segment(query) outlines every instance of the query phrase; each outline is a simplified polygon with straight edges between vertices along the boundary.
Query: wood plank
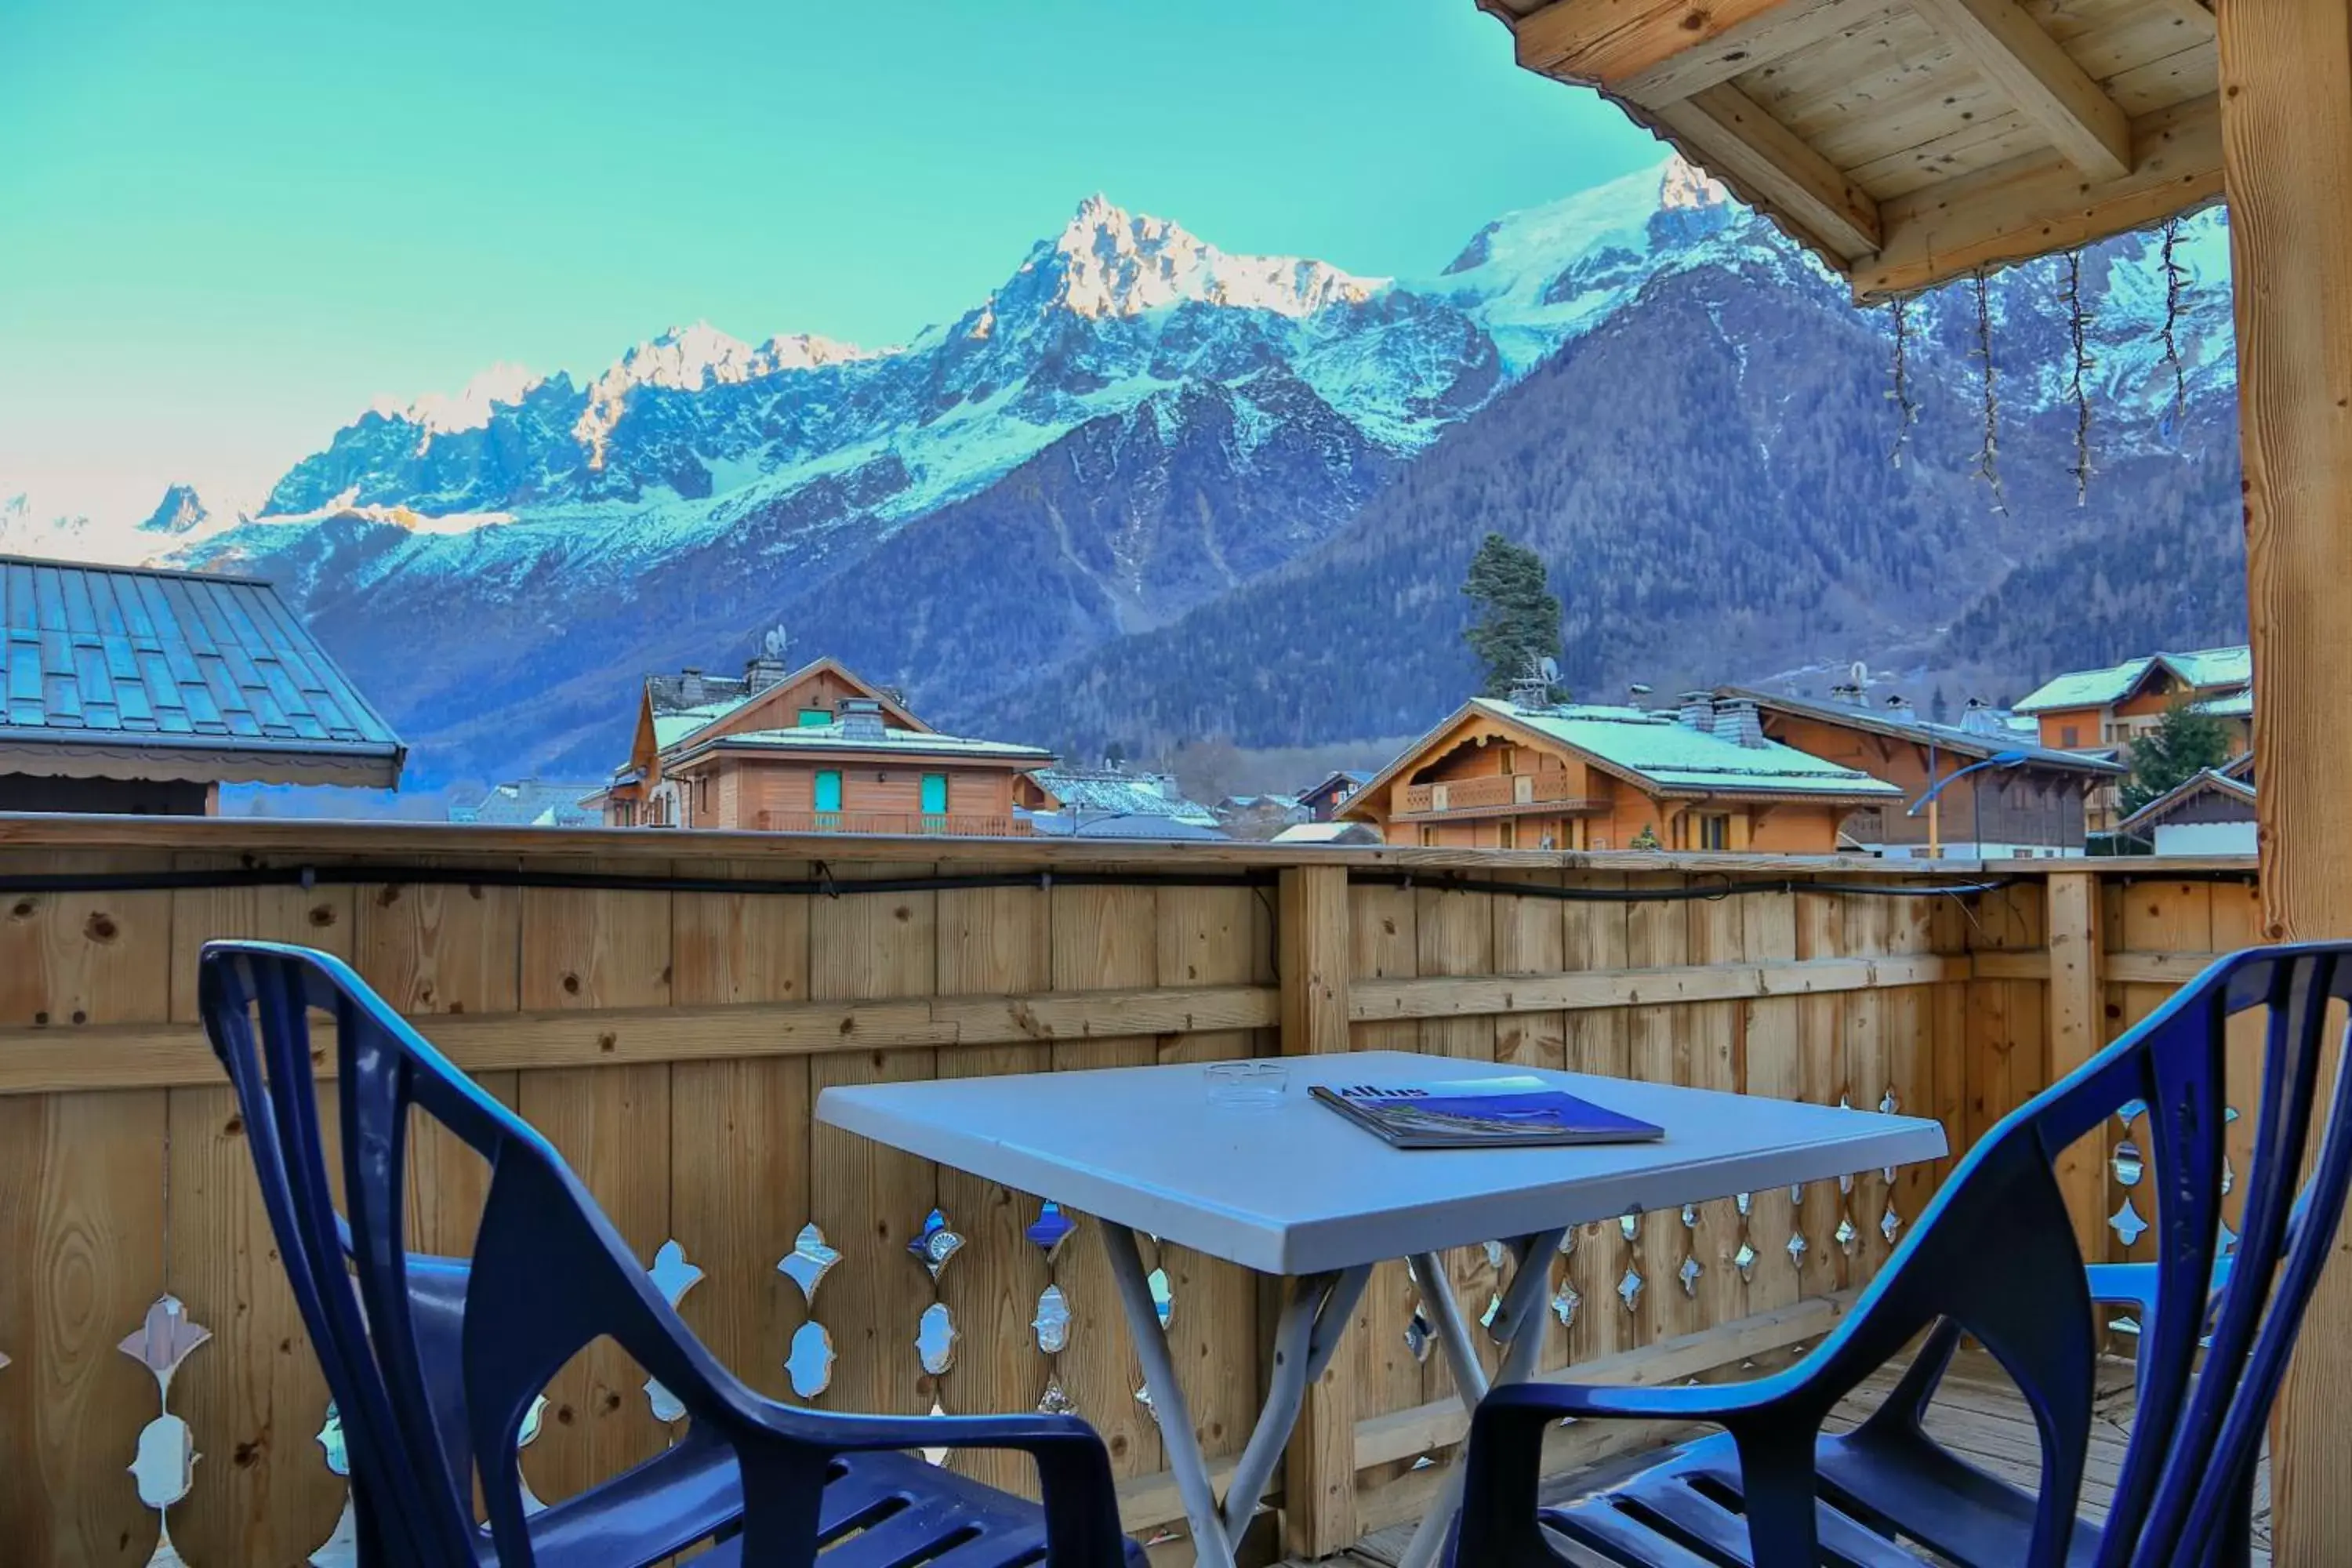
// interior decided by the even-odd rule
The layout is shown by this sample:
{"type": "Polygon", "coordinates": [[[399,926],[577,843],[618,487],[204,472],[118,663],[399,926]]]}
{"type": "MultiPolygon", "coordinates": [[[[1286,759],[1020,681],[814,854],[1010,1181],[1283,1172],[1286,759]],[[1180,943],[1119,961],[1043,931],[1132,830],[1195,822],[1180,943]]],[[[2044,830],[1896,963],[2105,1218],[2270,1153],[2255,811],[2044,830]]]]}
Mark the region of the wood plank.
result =
{"type": "MultiPolygon", "coordinates": [[[[1801,1294],[1801,1265],[1792,1261],[1787,1247],[1798,1226],[1797,1207],[1785,1185],[1751,1192],[1744,1239],[1755,1253],[1743,1283],[1748,1312],[1771,1310],[1796,1301],[1801,1294]]],[[[1785,997],[1756,1000],[1748,1005],[1744,1027],[1743,1092],[1790,1100],[1802,1098],[1801,1002],[1785,997]]],[[[1798,954],[1797,900],[1793,894],[1780,893],[1755,899],[1746,912],[1742,935],[1744,957],[1768,964],[1793,962],[1798,954]]]]}
{"type": "Polygon", "coordinates": [[[1783,0],[1556,0],[1518,19],[1513,26],[1517,61],[1523,68],[1568,80],[1611,88],[1625,79],[1637,77],[1689,50],[1706,45],[1780,8],[1783,0]]]}
{"type": "MultiPolygon", "coordinates": [[[[1155,1418],[1134,1396],[1142,1386],[1140,1365],[1120,1309],[1100,1229],[1089,1215],[1063,1246],[1055,1276],[1068,1296],[1071,1314],[1070,1347],[1060,1359],[1064,1386],[1104,1438],[1117,1475],[1150,1474],[1165,1465],[1155,1418]]],[[[1056,988],[1150,987],[1158,980],[1157,889],[1056,885],[1051,895],[1051,976],[1056,988]]],[[[1124,1039],[1058,1042],[1052,1047],[1052,1066],[1056,1071],[1149,1064],[1157,1060],[1156,1040],[1147,1036],[1124,1039]]],[[[1153,1266],[1150,1242],[1144,1241],[1146,1268],[1153,1266]]]]}
{"type": "Polygon", "coordinates": [[[1612,84],[1612,90],[1630,101],[1654,109],[1822,44],[1846,30],[1877,22],[1892,8],[1883,0],[1789,0],[1712,36],[1702,45],[1683,49],[1645,69],[1622,76],[1612,84]]]}
{"type": "Polygon", "coordinates": [[[1279,931],[1283,1049],[1285,1054],[1318,1054],[1346,1050],[1351,1010],[1349,990],[1349,895],[1344,870],[1318,867],[1286,869],[1279,884],[1279,931]]]}
{"type": "MultiPolygon", "coordinates": [[[[2352,676],[2352,647],[2332,585],[2352,568],[2352,449],[2344,437],[2352,364],[2352,26],[2345,0],[2293,5],[2217,7],[2239,374],[2251,639],[2258,670],[2254,740],[2263,940],[2301,941],[2352,936],[2352,826],[2331,699],[2352,676]]],[[[2275,1561],[2296,1568],[2328,1562],[2352,1536],[2352,1489],[2343,1486],[2342,1414],[2352,1403],[2352,1268],[2342,1230],[2310,1304],[2273,1423],[2275,1561]]]]}
{"type": "MultiPolygon", "coordinates": [[[[1051,1363],[1038,1349],[1032,1323],[1052,1272],[1047,1257],[1022,1233],[1041,1213],[1041,1200],[943,1165],[937,1172],[940,1206],[967,1242],[939,1278],[938,1299],[948,1307],[961,1338],[954,1365],[937,1381],[940,1402],[950,1414],[1024,1413],[1035,1411],[1047,1388],[1051,1363]]],[[[943,890],[938,898],[938,984],[950,993],[1042,993],[1052,984],[1050,896],[1035,887],[943,890]]],[[[941,1078],[1045,1071],[1051,1067],[1051,1047],[1041,1042],[1003,1045],[940,1055],[937,1070],[941,1078]]],[[[1034,1467],[1024,1456],[971,1449],[950,1457],[957,1470],[1007,1489],[1034,1494],[1034,1467]]]]}
{"type": "MultiPolygon", "coordinates": [[[[1618,1297],[1604,1298],[1609,1311],[1625,1314],[1629,1345],[1648,1345],[1697,1330],[1696,1301],[1683,1292],[1676,1273],[1688,1250],[1692,1233],[1682,1224],[1678,1208],[1637,1215],[1632,1261],[1643,1284],[1630,1305],[1618,1297]]],[[[1643,1005],[1628,1015],[1630,1076],[1648,1082],[1685,1082],[1694,1077],[1688,1008],[1643,1005]]],[[[1627,958],[1635,967],[1677,967],[1690,960],[1690,906],[1679,902],[1641,901],[1628,906],[1627,958]]],[[[1629,888],[1654,887],[1663,892],[1681,891],[1688,883],[1681,874],[1629,877],[1629,888]]]]}
{"type": "MultiPolygon", "coordinates": [[[[516,1109],[555,1146],[645,1267],[670,1234],[670,1074],[666,1063],[649,1066],[534,1070],[519,1075],[516,1109]]],[[[522,898],[519,1000],[527,1008],[664,1007],[671,1001],[672,906],[664,893],[529,889],[522,898]]],[[[650,1457],[665,1446],[667,1432],[651,1415],[644,1369],[610,1340],[600,1340],[576,1354],[549,1384],[541,1436],[522,1452],[523,1470],[537,1495],[552,1503],[650,1457]]]]}
{"type": "Polygon", "coordinates": [[[1591,971],[1358,981],[1349,1001],[1357,1021],[1733,1001],[1765,995],[1803,995],[1929,984],[1971,977],[1974,972],[1968,958],[1925,953],[1878,957],[1835,956],[1798,961],[1617,966],[1591,971]]]}
{"type": "MultiPolygon", "coordinates": [[[[720,1362],[751,1386],[775,1399],[790,1396],[784,1352],[806,1315],[800,1289],[776,1269],[810,1218],[811,1092],[807,1060],[790,1058],[676,1062],[670,1069],[670,1232],[704,1276],[679,1304],[682,1317],[720,1362]]],[[[800,1001],[808,995],[809,899],[797,897],[681,892],[671,899],[671,986],[674,1004],[720,1006],[800,1001]]],[[[740,862],[684,862],[677,868],[686,875],[721,875],[741,870],[740,862]]]]}
{"type": "MultiPolygon", "coordinates": [[[[1276,1017],[1277,992],[1271,984],[842,1002],[726,1003],[714,1005],[417,1015],[433,1042],[469,1074],[553,1068],[644,1065],[747,1058],[816,1056],[909,1046],[967,1046],[1153,1035],[1223,1034],[1268,1026],[1276,1017]]],[[[0,1094],[210,1084],[220,1073],[198,1026],[191,1023],[0,1029],[0,1094]]],[[[331,1055],[321,1052],[316,1066],[323,1077],[333,1075],[331,1055]]],[[[331,1042],[331,1029],[321,1026],[314,1044],[331,1042]]]]}
{"type": "MultiPolygon", "coordinates": [[[[2100,895],[2094,873],[2053,873],[2046,885],[2049,963],[2048,1016],[2051,1081],[2055,1081],[2085,1064],[2104,1046],[2104,989],[2101,973],[2100,895]]],[[[2103,1119],[2098,1127],[2059,1153],[2056,1178],[2066,1201],[2083,1258],[2095,1261],[2105,1256],[2106,1231],[2107,1126],[2103,1119]]]]}
{"type": "MultiPolygon", "coordinates": [[[[908,1251],[939,1198],[936,1173],[929,1163],[837,1128],[819,1124],[812,1131],[810,1203],[813,1219],[842,1256],[820,1291],[813,1314],[828,1330],[836,1356],[830,1385],[816,1402],[837,1412],[928,1413],[932,1393],[916,1350],[920,1315],[936,1297],[928,1271],[908,1251]]],[[[922,891],[828,899],[811,911],[809,993],[815,1001],[867,1000],[927,995],[937,984],[937,893],[922,891]]],[[[810,1063],[812,1096],[834,1085],[929,1079],[936,1075],[936,1052],[917,1047],[826,1056],[810,1063]]],[[[833,868],[835,875],[911,879],[932,869],[928,865],[886,864],[833,868]]]]}
{"type": "Polygon", "coordinates": [[[1652,112],[1696,152],[1711,170],[1754,196],[1757,203],[1784,216],[1848,263],[1879,250],[1882,241],[1882,217],[1874,199],[1732,84],[1724,82],[1652,112]]]}
{"type": "MultiPolygon", "coordinates": [[[[1893,1089],[1891,994],[1867,990],[1848,994],[1843,1001],[1846,1080],[1843,1096],[1856,1110],[1874,1111],[1893,1089]]],[[[1879,1226],[1893,1187],[1885,1167],[1871,1167],[1852,1172],[1844,1183],[1844,1219],[1852,1226],[1851,1239],[1843,1245],[1849,1281],[1856,1286],[1868,1282],[1889,1250],[1879,1226]]],[[[1855,898],[1846,900],[1845,934],[1848,951],[1856,956],[1883,954],[1892,937],[1895,903],[1911,901],[1877,898],[1855,898]]]]}
{"type": "MultiPolygon", "coordinates": [[[[1837,1180],[1826,1179],[1804,1184],[1795,1211],[1796,1231],[1806,1244],[1796,1263],[1801,1295],[1828,1295],[1850,1284],[1850,1264],[1835,1236],[1846,1215],[1846,1196],[1837,1180]]],[[[1799,1003],[1796,1077],[1798,1098],[1818,1104],[1836,1105],[1850,1081],[1844,1012],[1839,997],[1808,997],[1799,1003]]],[[[1799,959],[1842,957],[1846,951],[1848,910],[1843,899],[1801,890],[1796,897],[1796,942],[1799,959]]]]}
{"type": "Polygon", "coordinates": [[[1857,300],[1866,303],[1934,286],[1982,267],[1996,267],[2079,246],[2198,206],[2221,194],[2221,117],[2216,98],[2207,96],[2133,120],[2132,172],[2120,179],[2084,185],[2080,170],[2054,150],[1992,165],[1880,205],[1884,241],[1875,257],[1855,265],[1849,274],[1857,300]]]}
{"type": "MultiPolygon", "coordinates": [[[[175,1541],[191,1561],[289,1562],[300,1561],[331,1533],[341,1506],[344,1487],[324,1468],[312,1438],[322,1422],[329,1395],[284,1275],[252,1167],[236,1100],[214,1067],[211,1087],[173,1089],[167,1094],[168,1185],[164,1253],[166,1286],[215,1338],[187,1361],[173,1383],[173,1404],[217,1461],[197,1466],[193,1490],[173,1516],[175,1541]]],[[[267,888],[177,890],[172,896],[170,1009],[175,1020],[196,1018],[197,950],[210,937],[241,936],[303,943],[348,959],[354,932],[350,889],[267,888]]],[[[331,1101],[323,1119],[334,1161],[331,1101]]]]}
{"type": "Polygon", "coordinates": [[[1919,14],[1953,39],[2011,102],[2042,128],[2066,159],[2096,181],[2116,180],[2131,172],[2131,131],[2124,112],[2032,17],[2011,0],[1912,0],[1919,14]]]}

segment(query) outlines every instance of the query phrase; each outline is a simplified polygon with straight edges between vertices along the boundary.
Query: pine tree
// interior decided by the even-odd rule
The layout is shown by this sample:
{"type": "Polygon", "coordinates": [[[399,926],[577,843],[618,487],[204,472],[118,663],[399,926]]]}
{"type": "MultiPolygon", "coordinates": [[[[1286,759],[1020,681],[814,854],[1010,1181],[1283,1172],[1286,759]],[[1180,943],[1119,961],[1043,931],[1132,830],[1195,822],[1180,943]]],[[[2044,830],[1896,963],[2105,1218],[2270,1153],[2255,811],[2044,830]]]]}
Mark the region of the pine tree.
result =
{"type": "Polygon", "coordinates": [[[2128,815],[2207,768],[2218,768],[2229,759],[2228,731],[2220,719],[2197,711],[2186,702],[2176,702],[2166,710],[2155,730],[2131,742],[2131,773],[2121,788],[2122,805],[2128,815]]]}
{"type": "Polygon", "coordinates": [[[1939,685],[1934,689],[1929,704],[1929,717],[1932,722],[1940,724],[1949,722],[1949,703],[1943,688],[1939,685]]]}
{"type": "MultiPolygon", "coordinates": [[[[1549,590],[1545,564],[1533,550],[1513,543],[1498,533],[1488,532],[1474,555],[1462,590],[1476,608],[1465,639],[1486,669],[1482,696],[1507,697],[1516,682],[1525,679],[1540,658],[1559,657],[1562,605],[1549,590]]],[[[1565,695],[1554,689],[1549,700],[1559,700],[1565,695]]]]}

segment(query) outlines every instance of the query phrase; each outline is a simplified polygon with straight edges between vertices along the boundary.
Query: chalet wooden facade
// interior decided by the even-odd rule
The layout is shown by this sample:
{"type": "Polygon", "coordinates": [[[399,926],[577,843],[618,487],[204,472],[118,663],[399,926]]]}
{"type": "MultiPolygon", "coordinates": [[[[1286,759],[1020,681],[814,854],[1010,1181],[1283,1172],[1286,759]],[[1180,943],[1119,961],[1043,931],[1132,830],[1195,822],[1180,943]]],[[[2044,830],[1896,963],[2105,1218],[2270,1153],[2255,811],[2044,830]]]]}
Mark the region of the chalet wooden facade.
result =
{"type": "MultiPolygon", "coordinates": [[[[2249,647],[2241,645],[2180,653],[2155,653],[2107,668],[2065,672],[2045,682],[2016,705],[2016,711],[2037,721],[2044,747],[2111,753],[2127,765],[2133,741],[2156,728],[2169,707],[2182,703],[2222,723],[2233,757],[2251,748],[2253,705],[2252,658],[2249,647]]],[[[2118,829],[2122,816],[2118,788],[2112,783],[2093,792],[2088,806],[2093,832],[2118,829]]]]}
{"type": "Polygon", "coordinates": [[[2252,752],[2242,752],[2223,768],[2202,770],[2121,820],[2118,832],[2149,846],[2159,855],[2252,854],[2257,850],[2256,796],[2252,752]]]}
{"type": "Polygon", "coordinates": [[[0,658],[0,811],[170,815],[214,815],[223,783],[324,784],[383,789],[396,786],[406,755],[402,742],[265,581],[227,575],[0,557],[7,629],[0,658]]]}
{"type": "Polygon", "coordinates": [[[1897,786],[1764,737],[1753,704],[1724,703],[1696,693],[1677,713],[1654,713],[1633,708],[1584,705],[1536,708],[1494,699],[1473,699],[1375,776],[1340,807],[1340,818],[1374,822],[1390,843],[1435,847],[1581,850],[1677,849],[1799,855],[1833,853],[1844,821],[1857,810],[1901,801],[1897,786]]]}
{"type": "Polygon", "coordinates": [[[754,659],[740,679],[712,677],[694,668],[646,680],[630,761],[614,775],[601,800],[606,826],[719,827],[801,833],[942,834],[1003,837],[1023,830],[1015,816],[1015,788],[1024,770],[1051,765],[1053,754],[1036,748],[935,732],[889,694],[825,657],[793,670],[774,659],[754,659]]]}
{"type": "Polygon", "coordinates": [[[1992,858],[2079,855],[2086,848],[2088,796],[2110,789],[2125,769],[2104,757],[2050,749],[2019,736],[1988,710],[1973,710],[1958,725],[1934,723],[1905,705],[1871,707],[1728,688],[1717,692],[1717,701],[1748,701],[1756,706],[1765,735],[1804,752],[1864,772],[1897,787],[1901,800],[1858,808],[1847,820],[1843,833],[1849,847],[1892,857],[1992,858]],[[1917,816],[1908,809],[1940,780],[1949,780],[1917,816]],[[2012,765],[1976,767],[1996,757],[2022,752],[2023,760],[2012,765]]]}

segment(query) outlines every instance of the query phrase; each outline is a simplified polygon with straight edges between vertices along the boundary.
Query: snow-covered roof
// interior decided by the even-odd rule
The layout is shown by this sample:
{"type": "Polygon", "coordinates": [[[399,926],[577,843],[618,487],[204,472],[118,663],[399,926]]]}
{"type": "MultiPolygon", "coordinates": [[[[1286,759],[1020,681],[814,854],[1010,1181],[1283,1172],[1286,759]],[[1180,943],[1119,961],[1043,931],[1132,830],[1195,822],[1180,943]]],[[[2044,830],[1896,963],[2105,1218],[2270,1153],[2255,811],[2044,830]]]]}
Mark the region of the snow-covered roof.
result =
{"type": "Polygon", "coordinates": [[[2040,746],[2037,728],[2020,729],[1997,717],[1987,731],[1933,722],[1906,709],[1872,708],[1727,687],[1717,691],[1717,698],[1751,701],[1762,708],[1800,715],[1938,747],[1964,756],[1987,757],[2011,751],[2021,752],[2034,764],[2074,771],[2116,774],[2126,771],[2120,763],[2101,756],[2040,746]]]}
{"type": "Polygon", "coordinates": [[[1213,826],[1158,814],[1101,815],[1070,812],[1024,812],[1015,813],[1036,835],[1096,839],[1223,841],[1228,837],[1213,826]]]}
{"type": "Polygon", "coordinates": [[[2196,702],[2191,705],[2193,711],[2214,717],[2252,719],[2253,696],[2252,689],[2250,685],[2242,689],[2196,702]]]}
{"type": "Polygon", "coordinates": [[[743,706],[749,697],[736,697],[665,711],[656,709],[653,721],[656,749],[665,749],[743,706]]]}
{"type": "Polygon", "coordinates": [[[2123,819],[2117,826],[2118,831],[2128,832],[2156,826],[2189,800],[2209,793],[2251,806],[2256,798],[2255,785],[2221,769],[2208,769],[2200,771],[2123,819]]]}
{"type": "Polygon", "coordinates": [[[1525,708],[1502,699],[1476,698],[1471,706],[1564,743],[1616,770],[1633,774],[1669,791],[1741,792],[1842,796],[1859,800],[1901,796],[1895,785],[1773,741],[1748,746],[1685,723],[1674,716],[1616,705],[1566,705],[1546,709],[1525,708]]]}
{"type": "Polygon", "coordinates": [[[1030,776],[1065,809],[1085,815],[1160,817],[1213,828],[1217,821],[1213,811],[1183,796],[1172,777],[1156,774],[1139,774],[1115,771],[1094,771],[1040,768],[1030,776]]]}
{"type": "Polygon", "coordinates": [[[2160,663],[2183,684],[2197,691],[2248,685],[2252,677],[2250,646],[2237,645],[2180,653],[2159,652],[2102,668],[2073,671],[2055,676],[2013,706],[2020,713],[2106,707],[2127,697],[2151,669],[2160,663]]]}
{"type": "Polygon", "coordinates": [[[581,803],[606,786],[594,784],[572,784],[528,779],[497,784],[480,802],[466,805],[450,805],[447,816],[452,822],[506,825],[567,826],[595,826],[600,820],[600,813],[581,803]]]}
{"type": "Polygon", "coordinates": [[[1043,749],[1016,743],[966,738],[893,727],[856,731],[836,720],[833,723],[745,731],[717,736],[693,749],[687,756],[717,748],[781,752],[898,752],[915,756],[982,758],[994,760],[1052,763],[1054,754],[1043,749]]]}
{"type": "Polygon", "coordinates": [[[1354,820],[1335,820],[1294,825],[1284,828],[1274,836],[1272,842],[1278,844],[1356,845],[1376,845],[1381,842],[1379,834],[1367,824],[1354,820]]]}

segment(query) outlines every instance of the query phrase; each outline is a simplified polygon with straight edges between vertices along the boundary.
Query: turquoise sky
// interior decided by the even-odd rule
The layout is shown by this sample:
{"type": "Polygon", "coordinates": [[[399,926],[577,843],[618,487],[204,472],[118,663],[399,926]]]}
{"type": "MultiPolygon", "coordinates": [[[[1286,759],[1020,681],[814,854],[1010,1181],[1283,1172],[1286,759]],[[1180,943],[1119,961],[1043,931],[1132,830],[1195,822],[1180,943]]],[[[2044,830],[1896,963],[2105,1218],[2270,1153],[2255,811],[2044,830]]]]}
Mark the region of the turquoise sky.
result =
{"type": "Polygon", "coordinates": [[[1089,191],[1176,220],[1227,250],[1310,254],[1367,275],[1433,272],[1487,216],[1564,195],[1659,158],[1660,148],[1596,99],[1517,70],[1506,31],[1465,0],[1092,0],[892,4],[419,0],[395,6],[281,0],[8,0],[0,5],[0,500],[27,489],[46,510],[143,513],[170,479],[189,478],[246,502],[377,395],[454,389],[494,361],[591,372],[664,326],[703,319],[746,339],[804,330],[866,343],[893,342],[975,303],[1089,191]]]}

